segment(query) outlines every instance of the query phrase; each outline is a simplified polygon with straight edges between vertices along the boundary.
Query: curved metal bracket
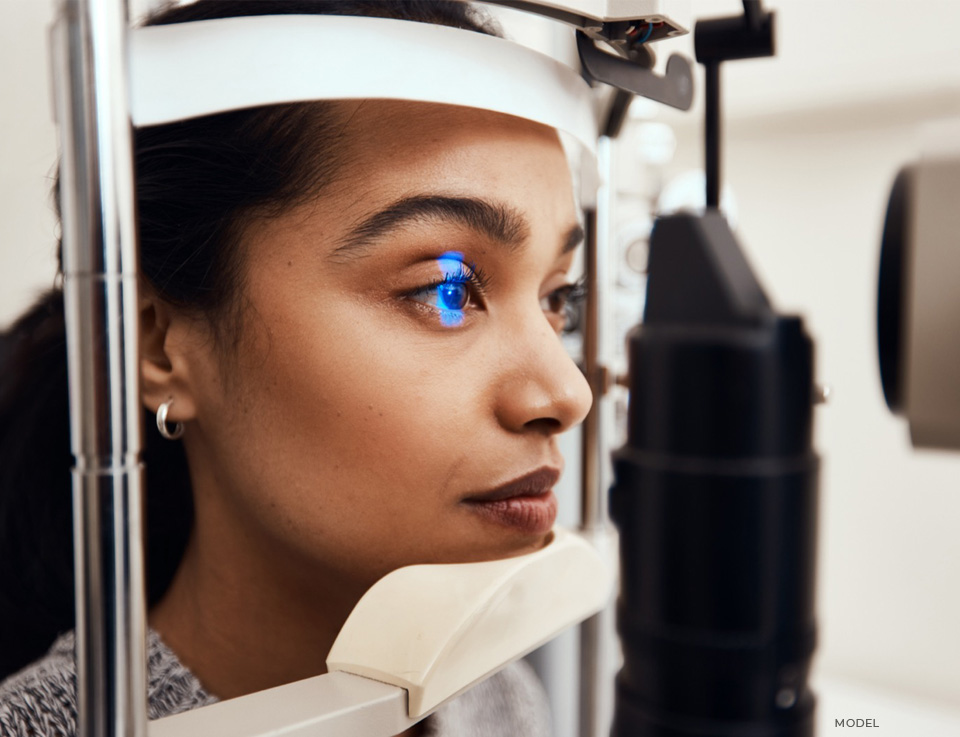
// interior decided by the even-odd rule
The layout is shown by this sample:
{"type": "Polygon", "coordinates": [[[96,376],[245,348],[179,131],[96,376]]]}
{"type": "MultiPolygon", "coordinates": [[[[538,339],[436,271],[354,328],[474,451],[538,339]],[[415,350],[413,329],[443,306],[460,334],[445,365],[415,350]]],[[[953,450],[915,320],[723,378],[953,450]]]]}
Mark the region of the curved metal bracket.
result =
{"type": "Polygon", "coordinates": [[[580,60],[586,75],[592,79],[682,110],[689,110],[693,101],[693,79],[691,63],[683,56],[675,54],[668,59],[665,75],[660,76],[636,62],[610,54],[597,47],[595,42],[582,32],[577,32],[577,44],[580,60]]]}

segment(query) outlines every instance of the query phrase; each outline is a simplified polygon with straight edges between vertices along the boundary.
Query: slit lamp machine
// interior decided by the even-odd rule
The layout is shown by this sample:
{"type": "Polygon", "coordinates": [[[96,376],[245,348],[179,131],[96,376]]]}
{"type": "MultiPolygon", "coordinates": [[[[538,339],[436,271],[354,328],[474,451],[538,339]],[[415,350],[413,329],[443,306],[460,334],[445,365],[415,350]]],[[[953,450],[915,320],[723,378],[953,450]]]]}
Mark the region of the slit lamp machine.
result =
{"type": "MultiPolygon", "coordinates": [[[[686,110],[694,97],[692,62],[675,55],[658,74],[651,45],[687,31],[670,16],[670,0],[560,0],[496,2],[576,28],[577,69],[507,40],[445,27],[379,18],[260,16],[131,29],[125,0],[61,0],[51,40],[62,157],[64,289],[67,318],[74,498],[79,732],[80,737],[383,736],[398,734],[471,685],[581,622],[580,737],[598,736],[600,630],[615,610],[623,662],[615,681],[614,737],[810,737],[816,700],[806,683],[816,639],[814,601],[818,458],[811,445],[814,407],[813,345],[800,318],[776,313],[719,209],[721,66],[726,61],[774,55],[774,17],[756,0],[744,0],[742,15],[699,21],[694,29],[696,61],[705,66],[706,212],[658,218],[650,238],[644,318],[629,336],[629,375],[616,378],[602,348],[611,227],[610,150],[634,95],[686,110]],[[518,116],[553,127],[566,137],[581,188],[588,295],[580,321],[581,364],[596,399],[582,431],[581,529],[556,529],[551,544],[531,555],[499,562],[402,568],[383,578],[357,605],[327,658],[328,674],[148,723],[146,718],[145,603],[141,530],[143,479],[137,324],[137,269],[131,129],[247,107],[304,100],[387,98],[470,106],[518,116]],[[627,442],[615,450],[601,431],[609,389],[617,380],[629,387],[627,442]],[[612,453],[613,488],[601,488],[600,463],[612,453]],[[335,71],[305,75],[304,68],[335,71]]],[[[960,223],[930,223],[950,208],[929,198],[945,181],[960,189],[956,163],[906,169],[894,190],[885,234],[880,306],[881,363],[888,402],[910,420],[915,443],[960,446],[960,400],[943,369],[960,361],[960,344],[933,346],[921,323],[938,307],[920,299],[919,279],[936,278],[935,262],[923,248],[960,223]]]]}

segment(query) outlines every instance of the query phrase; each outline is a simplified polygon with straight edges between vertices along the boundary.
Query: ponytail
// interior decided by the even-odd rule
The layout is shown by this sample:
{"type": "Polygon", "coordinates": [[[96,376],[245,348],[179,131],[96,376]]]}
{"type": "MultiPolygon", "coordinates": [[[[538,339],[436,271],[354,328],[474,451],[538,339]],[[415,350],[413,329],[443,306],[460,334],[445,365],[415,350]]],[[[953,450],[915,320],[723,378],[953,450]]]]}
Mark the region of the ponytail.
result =
{"type": "Polygon", "coordinates": [[[62,293],[58,290],[47,293],[3,335],[5,357],[0,368],[0,556],[0,679],[41,655],[57,633],[71,628],[74,622],[71,483],[65,330],[62,293]]]}
{"type": "MultiPolygon", "coordinates": [[[[0,339],[0,519],[0,681],[44,654],[57,635],[75,627],[71,458],[65,324],[62,292],[54,289],[41,297],[0,339]]],[[[169,585],[184,550],[192,521],[192,503],[186,458],[181,444],[162,440],[150,415],[145,420],[145,459],[147,466],[146,516],[149,521],[146,537],[148,603],[156,603],[169,585]]]]}

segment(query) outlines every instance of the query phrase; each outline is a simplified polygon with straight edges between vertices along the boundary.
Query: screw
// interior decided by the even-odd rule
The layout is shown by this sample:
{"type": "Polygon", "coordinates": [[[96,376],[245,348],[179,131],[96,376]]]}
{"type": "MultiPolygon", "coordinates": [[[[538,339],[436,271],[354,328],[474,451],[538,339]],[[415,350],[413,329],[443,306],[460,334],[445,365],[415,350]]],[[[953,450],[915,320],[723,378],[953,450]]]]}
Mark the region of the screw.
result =
{"type": "Polygon", "coordinates": [[[831,386],[825,384],[815,386],[814,391],[813,403],[818,405],[821,404],[827,404],[832,396],[833,391],[831,386]]]}

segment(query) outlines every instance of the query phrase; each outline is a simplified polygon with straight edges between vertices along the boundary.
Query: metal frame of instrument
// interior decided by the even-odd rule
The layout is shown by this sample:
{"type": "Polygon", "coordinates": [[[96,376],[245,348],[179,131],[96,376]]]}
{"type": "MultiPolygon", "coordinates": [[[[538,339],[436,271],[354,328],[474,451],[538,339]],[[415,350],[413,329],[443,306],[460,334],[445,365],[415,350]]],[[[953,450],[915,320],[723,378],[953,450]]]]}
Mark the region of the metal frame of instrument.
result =
{"type": "MultiPolygon", "coordinates": [[[[136,225],[128,70],[129,29],[127,0],[60,0],[58,18],[52,32],[53,64],[62,155],[63,261],[73,466],[79,736],[146,736],[145,594],[144,589],[141,501],[144,489],[138,361],[136,225]]],[[[693,84],[689,64],[672,60],[663,78],[650,71],[652,58],[643,46],[635,44],[638,19],[656,19],[659,37],[685,32],[662,13],[660,0],[573,0],[566,2],[500,2],[572,24],[580,30],[579,50],[585,70],[595,79],[679,107],[690,107],[693,84]],[[599,39],[620,55],[598,48],[599,39]]],[[[599,213],[588,214],[587,269],[591,297],[586,309],[584,359],[586,375],[598,401],[605,393],[609,380],[597,344],[604,290],[596,288],[604,270],[602,241],[606,218],[602,204],[599,213]]],[[[599,400],[585,423],[583,447],[583,526],[588,533],[599,534],[606,529],[605,501],[599,483],[599,400]]],[[[592,679],[590,628],[586,628],[584,678],[592,679]]],[[[583,735],[594,733],[582,716],[583,735]]]]}

